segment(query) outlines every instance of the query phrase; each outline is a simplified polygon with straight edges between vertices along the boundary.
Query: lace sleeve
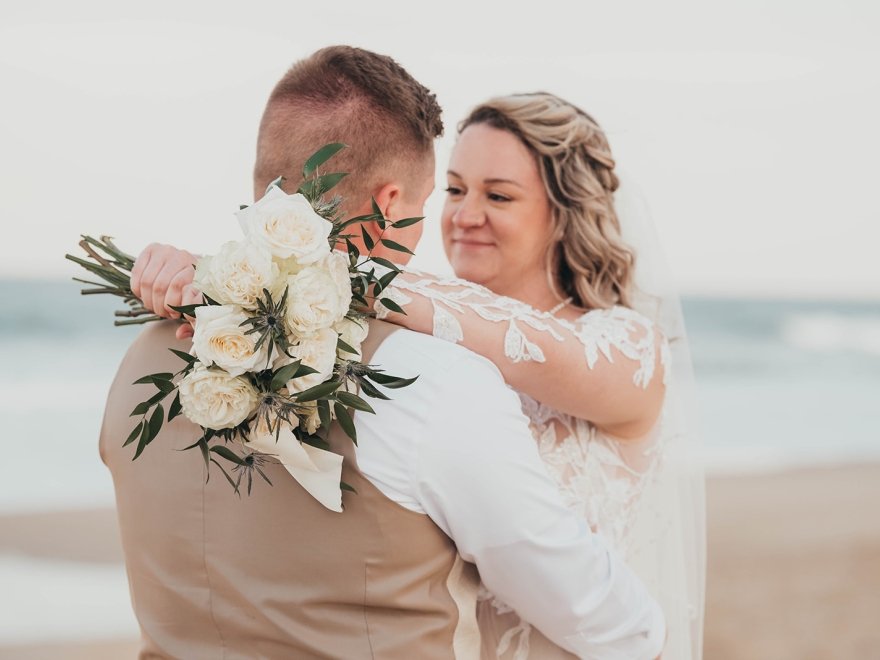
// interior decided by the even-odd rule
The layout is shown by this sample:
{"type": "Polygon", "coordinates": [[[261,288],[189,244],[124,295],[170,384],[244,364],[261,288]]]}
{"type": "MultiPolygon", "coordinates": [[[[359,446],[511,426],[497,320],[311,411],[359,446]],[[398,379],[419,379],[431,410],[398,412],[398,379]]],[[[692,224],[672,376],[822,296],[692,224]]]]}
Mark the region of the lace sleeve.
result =
{"type": "Polygon", "coordinates": [[[642,435],[656,420],[663,399],[668,347],[665,340],[648,319],[634,311],[620,306],[588,312],[575,321],[562,320],[511,298],[496,295],[484,287],[460,279],[440,277],[409,270],[397,277],[385,294],[405,310],[406,316],[393,312],[380,303],[376,304],[377,315],[389,321],[416,331],[461,344],[495,363],[509,385],[518,391],[560,411],[592,422],[622,437],[642,435]]]}

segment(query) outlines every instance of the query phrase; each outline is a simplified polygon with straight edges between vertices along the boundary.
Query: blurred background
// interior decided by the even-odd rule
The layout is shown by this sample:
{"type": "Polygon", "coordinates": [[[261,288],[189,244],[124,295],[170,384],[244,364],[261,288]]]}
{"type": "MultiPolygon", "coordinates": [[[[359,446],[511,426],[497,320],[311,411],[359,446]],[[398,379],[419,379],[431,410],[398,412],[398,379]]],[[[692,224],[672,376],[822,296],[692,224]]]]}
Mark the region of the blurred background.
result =
{"type": "Polygon", "coordinates": [[[472,105],[492,95],[541,89],[559,94],[586,109],[605,127],[622,173],[647,199],[681,290],[695,362],[708,480],[709,542],[706,659],[880,658],[880,259],[880,203],[877,198],[880,144],[880,5],[870,0],[743,2],[545,2],[522,9],[511,3],[252,3],[231,10],[210,2],[154,2],[123,10],[118,2],[36,2],[0,8],[0,211],[5,229],[0,252],[0,444],[6,460],[0,503],[0,658],[133,658],[137,637],[116,530],[111,479],[97,454],[97,435],[107,390],[119,360],[137,330],[112,328],[113,301],[79,297],[65,253],[75,249],[79,233],[109,234],[134,255],[152,240],[209,252],[238,233],[232,212],[251,199],[251,171],[257,125],[268,93],[291,62],[326,44],[347,43],[390,54],[436,93],[446,112],[447,133],[438,146],[438,190],[429,202],[425,236],[415,264],[427,270],[448,272],[438,235],[443,173],[458,121],[472,105]]]}

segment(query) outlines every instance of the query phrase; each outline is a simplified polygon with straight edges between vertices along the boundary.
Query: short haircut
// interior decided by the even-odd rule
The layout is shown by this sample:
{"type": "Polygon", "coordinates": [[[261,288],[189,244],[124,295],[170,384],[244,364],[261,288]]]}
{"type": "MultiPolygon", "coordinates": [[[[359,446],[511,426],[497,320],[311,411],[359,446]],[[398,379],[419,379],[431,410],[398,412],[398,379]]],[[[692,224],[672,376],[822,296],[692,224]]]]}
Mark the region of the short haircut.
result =
{"type": "Polygon", "coordinates": [[[293,65],[277,84],[268,101],[260,124],[254,179],[255,189],[260,195],[267,184],[280,175],[289,179],[288,192],[300,182],[302,165],[309,156],[326,143],[341,142],[349,146],[325,165],[325,171],[342,171],[351,173],[334,191],[346,196],[346,207],[351,210],[365,203],[376,187],[393,180],[417,183],[430,174],[434,139],[443,133],[441,109],[434,95],[389,57],[351,46],[332,46],[320,50],[293,65]]]}

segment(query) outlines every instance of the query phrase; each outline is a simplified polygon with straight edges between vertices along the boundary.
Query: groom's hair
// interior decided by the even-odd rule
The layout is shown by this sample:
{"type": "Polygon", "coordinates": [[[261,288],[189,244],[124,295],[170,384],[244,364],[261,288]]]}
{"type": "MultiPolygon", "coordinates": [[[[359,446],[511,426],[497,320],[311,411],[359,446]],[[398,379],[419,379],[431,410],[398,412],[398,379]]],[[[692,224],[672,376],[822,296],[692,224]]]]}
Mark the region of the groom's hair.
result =
{"type": "MultiPolygon", "coordinates": [[[[289,179],[289,187],[295,189],[299,182],[302,165],[309,156],[326,143],[341,142],[349,145],[325,166],[326,171],[342,171],[351,173],[336,190],[345,197],[349,211],[366,202],[377,187],[392,181],[419,184],[432,174],[433,140],[442,134],[441,109],[434,95],[389,57],[350,46],[332,46],[320,50],[293,65],[277,84],[269,99],[260,124],[254,177],[255,193],[260,196],[268,183],[282,175],[289,179]]],[[[415,186],[404,187],[405,192],[413,194],[415,186]]]]}

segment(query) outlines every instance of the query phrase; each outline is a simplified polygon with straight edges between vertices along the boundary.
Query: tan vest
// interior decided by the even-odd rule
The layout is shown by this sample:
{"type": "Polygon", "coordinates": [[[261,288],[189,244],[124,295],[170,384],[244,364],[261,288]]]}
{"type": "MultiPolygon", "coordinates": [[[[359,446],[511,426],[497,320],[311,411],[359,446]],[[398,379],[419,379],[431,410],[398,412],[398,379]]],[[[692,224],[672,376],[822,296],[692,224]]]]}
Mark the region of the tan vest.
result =
{"type": "MultiPolygon", "coordinates": [[[[178,370],[184,364],[166,348],[189,349],[189,342],[175,340],[173,322],[150,324],[128,350],[109,393],[100,442],[102,458],[112,472],[133,606],[142,630],[142,658],[363,658],[392,659],[479,658],[480,637],[476,624],[476,570],[458,556],[455,545],[428,517],[406,509],[388,499],[358,471],[352,442],[334,427],[329,438],[333,450],[346,456],[342,479],[356,488],[358,494],[344,493],[344,513],[332,513],[307,494],[277,462],[265,469],[274,486],[256,478],[252,494],[237,497],[214,464],[208,481],[200,451],[175,452],[199,439],[200,429],[181,415],[167,426],[136,461],[131,461],[135,446],[121,447],[137,419],[128,416],[135,405],[152,393],[151,386],[129,385],[147,373],[178,370]]],[[[388,333],[390,325],[374,322],[364,350],[365,362],[388,333]]]]}

